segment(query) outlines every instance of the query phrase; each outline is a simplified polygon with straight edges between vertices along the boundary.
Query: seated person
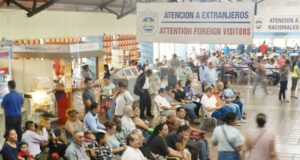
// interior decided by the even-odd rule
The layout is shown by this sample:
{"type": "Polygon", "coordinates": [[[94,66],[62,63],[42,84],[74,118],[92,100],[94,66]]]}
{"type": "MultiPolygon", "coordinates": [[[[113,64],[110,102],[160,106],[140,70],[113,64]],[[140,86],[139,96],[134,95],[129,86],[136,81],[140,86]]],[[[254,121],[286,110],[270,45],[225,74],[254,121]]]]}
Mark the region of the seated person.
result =
{"type": "Polygon", "coordinates": [[[146,160],[146,159],[143,154],[139,149],[141,145],[140,138],[139,139],[138,135],[131,133],[131,135],[130,133],[126,139],[127,145],[127,147],[122,156],[121,160],[146,160]]]}
{"type": "Polygon", "coordinates": [[[99,111],[99,107],[97,103],[92,103],[89,109],[91,110],[86,114],[86,115],[83,122],[84,126],[84,130],[88,130],[92,131],[92,133],[104,132],[106,128],[105,127],[104,125],[100,123],[98,116],[99,111]]]}
{"type": "Polygon", "coordinates": [[[131,132],[136,129],[136,127],[132,119],[133,115],[133,111],[131,106],[126,106],[128,107],[125,107],[123,112],[124,114],[121,119],[122,127],[123,127],[129,131],[130,132],[131,132]]]}
{"type": "Polygon", "coordinates": [[[175,98],[178,102],[184,102],[185,100],[185,98],[184,85],[182,80],[179,80],[175,86],[174,90],[175,98]]]}
{"type": "Polygon", "coordinates": [[[174,105],[181,106],[186,110],[188,114],[187,113],[188,118],[194,122],[195,123],[200,123],[199,120],[196,115],[195,110],[197,106],[196,104],[187,102],[179,102],[175,100],[175,95],[172,88],[168,86],[166,87],[166,91],[167,93],[166,98],[171,105],[174,105]]]}
{"type": "Polygon", "coordinates": [[[166,95],[165,90],[166,89],[162,88],[160,89],[159,90],[159,94],[155,97],[154,101],[158,108],[160,113],[162,114],[160,115],[164,115],[166,116],[172,113],[176,109],[176,105],[171,105],[166,98],[166,95]]]}
{"type": "Polygon", "coordinates": [[[143,137],[144,135],[146,139],[149,139],[150,138],[150,134],[153,130],[153,128],[150,128],[149,123],[147,120],[142,120],[140,117],[140,111],[139,104],[137,103],[133,103],[132,107],[133,109],[133,117],[132,119],[137,129],[140,129],[143,133],[143,137]]]}
{"type": "Polygon", "coordinates": [[[177,151],[178,151],[184,155],[185,155],[186,159],[191,159],[191,155],[187,148],[188,141],[190,140],[190,136],[191,130],[189,126],[187,125],[182,125],[184,126],[179,126],[178,130],[170,132],[166,139],[168,146],[177,151]]]}
{"type": "Polygon", "coordinates": [[[169,147],[168,146],[166,141],[165,138],[169,134],[168,127],[165,123],[161,123],[155,127],[154,131],[149,140],[149,148],[151,152],[155,155],[158,155],[159,157],[166,158],[167,156],[170,157],[176,157],[182,159],[184,158],[184,155],[181,153],[169,147]]]}
{"type": "Polygon", "coordinates": [[[194,157],[200,157],[200,159],[208,159],[209,155],[209,149],[207,140],[204,137],[205,132],[198,129],[190,126],[188,120],[187,122],[184,118],[186,114],[185,110],[181,107],[178,107],[176,111],[176,117],[169,117],[166,124],[169,126],[171,124],[173,131],[176,131],[179,127],[184,125],[188,125],[191,131],[190,137],[191,141],[188,142],[188,148],[191,150],[193,158],[194,157]],[[196,149],[199,152],[192,152],[196,149]],[[176,121],[174,124],[175,119],[177,119],[177,123],[176,121]],[[173,123],[170,123],[171,120],[173,123]],[[169,119],[169,123],[168,121],[169,119]]]}
{"type": "Polygon", "coordinates": [[[231,102],[236,104],[239,105],[241,113],[243,113],[243,119],[246,119],[246,113],[244,111],[244,105],[241,95],[239,91],[236,91],[231,88],[231,84],[230,81],[225,81],[224,84],[224,89],[229,89],[233,91],[234,95],[234,100],[231,102]]]}
{"type": "Polygon", "coordinates": [[[111,147],[112,151],[113,155],[114,153],[114,158],[117,160],[121,159],[121,156],[124,151],[125,151],[126,147],[127,147],[125,143],[120,142],[116,137],[117,126],[116,125],[114,122],[109,121],[105,123],[105,125],[107,129],[106,136],[107,140],[107,144],[111,147]]]}
{"type": "Polygon", "coordinates": [[[178,126],[179,128],[179,123],[178,118],[175,112],[167,116],[167,118],[166,122],[165,122],[168,127],[170,133],[171,132],[177,130],[178,126]]]}
{"type": "Polygon", "coordinates": [[[136,134],[139,138],[141,142],[141,144],[140,148],[139,148],[145,157],[149,160],[156,160],[156,159],[150,151],[147,140],[146,139],[143,135],[142,131],[139,129],[135,129],[135,130],[131,132],[134,134],[136,134]]]}
{"type": "Polygon", "coordinates": [[[122,123],[120,118],[116,117],[114,117],[113,122],[115,123],[116,127],[116,131],[115,136],[116,138],[121,144],[122,145],[126,144],[126,138],[130,133],[130,131],[126,128],[122,126],[122,123]]]}
{"type": "Polygon", "coordinates": [[[83,125],[79,118],[79,112],[76,110],[72,109],[67,112],[67,118],[68,118],[65,124],[65,129],[67,138],[71,140],[73,135],[74,131],[78,130],[82,130],[83,129],[83,125]]]}
{"type": "Polygon", "coordinates": [[[68,145],[67,139],[64,134],[61,133],[60,129],[55,129],[53,132],[54,135],[50,134],[49,147],[49,152],[48,159],[53,159],[57,158],[64,157],[66,149],[67,149],[68,145]]]}

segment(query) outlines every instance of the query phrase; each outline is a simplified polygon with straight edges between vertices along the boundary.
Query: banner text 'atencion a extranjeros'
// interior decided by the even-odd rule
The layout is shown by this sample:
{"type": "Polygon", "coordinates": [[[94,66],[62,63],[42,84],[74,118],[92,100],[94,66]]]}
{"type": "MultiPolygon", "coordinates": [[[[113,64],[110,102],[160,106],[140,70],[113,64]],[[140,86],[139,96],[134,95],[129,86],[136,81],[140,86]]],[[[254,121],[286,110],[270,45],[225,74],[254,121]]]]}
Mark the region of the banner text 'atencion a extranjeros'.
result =
{"type": "Polygon", "coordinates": [[[155,42],[178,43],[197,43],[214,44],[212,43],[221,44],[251,44],[253,32],[254,4],[252,3],[216,3],[210,2],[212,3],[137,3],[137,38],[139,42],[155,42]]]}

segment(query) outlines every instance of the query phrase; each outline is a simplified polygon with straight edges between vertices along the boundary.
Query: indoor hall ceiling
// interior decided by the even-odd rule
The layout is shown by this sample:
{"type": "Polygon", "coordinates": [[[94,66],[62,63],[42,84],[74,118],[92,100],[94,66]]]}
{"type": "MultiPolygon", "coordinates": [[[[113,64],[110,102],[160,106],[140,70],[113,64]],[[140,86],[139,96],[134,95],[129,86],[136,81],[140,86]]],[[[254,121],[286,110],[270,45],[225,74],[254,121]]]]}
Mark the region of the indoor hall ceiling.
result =
{"type": "Polygon", "coordinates": [[[107,12],[117,15],[115,16],[119,19],[131,13],[134,13],[136,9],[136,3],[139,2],[150,2],[148,3],[155,2],[256,2],[256,6],[260,11],[260,6],[265,6],[261,8],[263,8],[267,5],[271,7],[273,5],[280,4],[281,7],[290,6],[300,6],[300,0],[0,0],[0,8],[15,8],[22,9],[28,11],[27,16],[30,17],[46,9],[50,10],[63,11],[69,11],[92,12],[107,12]]]}

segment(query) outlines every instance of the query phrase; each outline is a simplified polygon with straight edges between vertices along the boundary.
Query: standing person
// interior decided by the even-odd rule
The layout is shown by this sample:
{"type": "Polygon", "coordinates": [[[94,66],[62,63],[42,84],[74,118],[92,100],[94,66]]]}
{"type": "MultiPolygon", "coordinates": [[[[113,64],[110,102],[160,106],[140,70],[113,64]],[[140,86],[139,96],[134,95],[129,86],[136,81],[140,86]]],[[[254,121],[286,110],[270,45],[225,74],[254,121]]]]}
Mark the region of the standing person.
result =
{"type": "Polygon", "coordinates": [[[260,85],[261,83],[263,90],[264,88],[265,94],[268,94],[267,88],[266,88],[264,80],[266,79],[266,70],[264,66],[263,59],[258,59],[258,62],[256,66],[256,75],[254,85],[252,92],[253,96],[255,93],[256,88],[260,82],[260,85]]]}
{"type": "Polygon", "coordinates": [[[124,115],[123,111],[126,106],[131,106],[134,100],[134,99],[131,95],[126,89],[126,87],[127,87],[125,83],[121,81],[121,82],[118,83],[117,86],[116,101],[115,116],[120,117],[124,115]]]}
{"type": "Polygon", "coordinates": [[[282,102],[286,102],[286,103],[290,102],[286,99],[286,95],[285,93],[287,89],[288,80],[289,68],[290,61],[288,60],[286,60],[285,63],[286,64],[282,66],[279,71],[280,77],[280,85],[279,96],[279,100],[282,102]]]}
{"type": "Polygon", "coordinates": [[[37,158],[40,157],[41,149],[40,143],[47,141],[48,141],[49,136],[46,128],[43,128],[42,131],[42,135],[39,135],[36,131],[35,125],[33,121],[27,121],[25,124],[25,131],[22,136],[22,141],[26,142],[28,145],[28,149],[30,154],[37,158]]]}
{"type": "Polygon", "coordinates": [[[199,67],[199,79],[201,83],[202,89],[202,91],[203,93],[206,85],[206,78],[205,73],[207,69],[207,62],[206,58],[202,58],[201,61],[201,63],[199,67]]]}
{"type": "Polygon", "coordinates": [[[173,58],[170,60],[169,64],[168,79],[168,86],[172,86],[176,85],[177,81],[177,77],[176,72],[177,68],[180,66],[180,62],[176,54],[173,54],[173,58]]]}
{"type": "Polygon", "coordinates": [[[102,101],[102,106],[104,106],[106,113],[106,117],[108,120],[112,120],[113,116],[113,112],[115,108],[115,103],[113,99],[113,97],[115,94],[116,87],[115,86],[112,82],[111,77],[107,75],[105,75],[104,78],[104,84],[101,90],[101,93],[100,93],[102,101]]]}
{"type": "Polygon", "coordinates": [[[141,117],[142,119],[146,119],[145,112],[146,109],[146,115],[149,117],[153,118],[153,116],[151,113],[151,97],[149,93],[149,88],[150,86],[149,79],[152,74],[152,70],[148,69],[150,70],[147,70],[140,75],[139,76],[136,81],[136,83],[134,87],[134,93],[140,97],[140,103],[141,117]]]}
{"type": "Polygon", "coordinates": [[[230,54],[230,50],[227,44],[223,47],[225,48],[223,50],[225,56],[227,57],[225,58],[229,58],[230,54]]]}
{"type": "Polygon", "coordinates": [[[91,104],[96,102],[96,96],[94,91],[93,90],[93,83],[91,78],[85,78],[84,83],[85,84],[85,88],[82,95],[83,102],[85,106],[85,113],[88,113],[90,109],[89,109],[91,105],[91,104]]]}
{"type": "Polygon", "coordinates": [[[213,62],[209,62],[208,64],[208,68],[207,66],[206,70],[204,70],[204,76],[206,77],[205,80],[205,84],[212,86],[214,86],[216,84],[217,78],[217,72],[213,62]]]}
{"type": "Polygon", "coordinates": [[[193,73],[190,67],[185,65],[185,62],[182,60],[180,64],[180,68],[179,66],[176,71],[177,76],[177,80],[181,80],[185,82],[185,81],[188,77],[189,76],[193,74],[193,73]]]}
{"type": "Polygon", "coordinates": [[[221,126],[216,127],[213,132],[212,138],[212,142],[214,146],[217,146],[218,154],[218,160],[240,160],[240,156],[239,152],[241,151],[243,143],[244,143],[244,138],[242,134],[234,127],[237,122],[237,118],[235,113],[231,112],[229,112],[224,116],[223,120],[225,124],[221,126]]]}
{"type": "Polygon", "coordinates": [[[300,74],[299,69],[297,64],[298,62],[298,60],[297,60],[293,62],[292,67],[292,76],[291,74],[292,80],[291,94],[291,98],[295,98],[296,99],[298,98],[295,93],[295,92],[299,78],[300,78],[300,74]]]}
{"type": "Polygon", "coordinates": [[[90,68],[89,65],[85,65],[81,68],[83,69],[82,74],[82,76],[85,80],[87,78],[91,78],[92,80],[92,73],[90,68]]]}
{"type": "Polygon", "coordinates": [[[73,138],[73,142],[69,145],[66,151],[65,156],[68,160],[90,160],[90,159],[87,154],[83,145],[84,138],[84,134],[83,131],[75,131],[74,134],[73,138]]]}
{"type": "Polygon", "coordinates": [[[111,77],[112,76],[110,72],[108,64],[104,64],[104,77],[111,77]]]}
{"type": "Polygon", "coordinates": [[[17,155],[18,149],[17,151],[18,145],[18,140],[17,136],[18,136],[15,130],[13,129],[9,129],[5,131],[4,137],[5,139],[5,143],[2,148],[0,153],[1,153],[3,159],[6,160],[18,160],[17,155]]]}
{"type": "MultiPolygon", "coordinates": [[[[245,151],[249,152],[249,157],[248,155],[247,160],[274,160],[276,156],[275,145],[275,136],[272,132],[267,130],[265,127],[265,125],[267,121],[266,115],[262,113],[258,113],[256,117],[257,128],[251,129],[248,130],[245,135],[245,151]]],[[[245,156],[245,154],[242,155],[245,156]]]]}
{"type": "Polygon", "coordinates": [[[7,130],[11,129],[15,129],[18,135],[18,140],[20,141],[22,136],[21,123],[22,119],[21,112],[21,108],[23,104],[23,96],[19,93],[16,90],[16,84],[14,80],[10,80],[8,83],[8,85],[9,93],[4,96],[3,99],[2,103],[1,105],[4,110],[5,120],[5,129],[7,130]]]}
{"type": "Polygon", "coordinates": [[[268,46],[265,44],[265,40],[262,45],[259,46],[259,52],[263,53],[261,54],[266,54],[268,50],[268,46]]]}

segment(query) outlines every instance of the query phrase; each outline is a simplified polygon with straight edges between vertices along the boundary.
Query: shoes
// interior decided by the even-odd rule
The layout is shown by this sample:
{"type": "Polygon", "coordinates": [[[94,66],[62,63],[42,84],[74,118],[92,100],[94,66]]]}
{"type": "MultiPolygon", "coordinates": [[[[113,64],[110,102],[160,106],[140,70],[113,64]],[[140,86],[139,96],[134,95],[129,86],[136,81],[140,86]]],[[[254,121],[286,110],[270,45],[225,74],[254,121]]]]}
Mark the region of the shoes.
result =
{"type": "Polygon", "coordinates": [[[286,99],[282,99],[284,100],[279,100],[284,103],[288,103],[290,102],[286,99]]]}

